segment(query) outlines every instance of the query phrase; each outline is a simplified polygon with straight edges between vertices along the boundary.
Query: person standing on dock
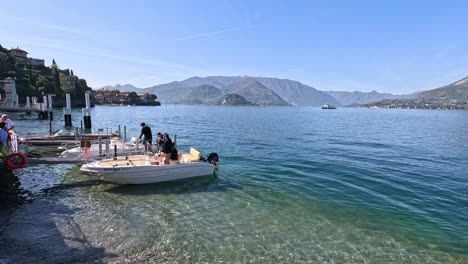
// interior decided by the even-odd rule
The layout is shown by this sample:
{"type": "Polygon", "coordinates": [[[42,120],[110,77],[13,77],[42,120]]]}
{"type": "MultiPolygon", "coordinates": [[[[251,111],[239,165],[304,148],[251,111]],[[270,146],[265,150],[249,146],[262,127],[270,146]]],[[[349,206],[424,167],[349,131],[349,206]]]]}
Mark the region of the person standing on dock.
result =
{"type": "Polygon", "coordinates": [[[10,119],[8,117],[6,114],[3,114],[1,117],[0,121],[5,122],[6,124],[6,129],[9,130],[13,130],[15,126],[14,122],[10,119]]]}
{"type": "Polygon", "coordinates": [[[148,149],[148,144],[151,145],[152,143],[152,135],[151,128],[147,126],[146,125],[143,121],[140,125],[141,125],[142,129],[141,128],[141,133],[139,137],[140,140],[142,136],[144,136],[143,141],[144,146],[145,144],[145,151],[149,150],[148,149]]]}

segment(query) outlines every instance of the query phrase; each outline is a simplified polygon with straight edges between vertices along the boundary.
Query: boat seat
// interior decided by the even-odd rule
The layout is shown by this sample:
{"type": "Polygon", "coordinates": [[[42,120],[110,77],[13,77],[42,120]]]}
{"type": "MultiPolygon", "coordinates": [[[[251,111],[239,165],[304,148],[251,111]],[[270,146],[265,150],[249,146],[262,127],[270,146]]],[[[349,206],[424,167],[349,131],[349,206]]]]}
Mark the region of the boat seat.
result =
{"type": "Polygon", "coordinates": [[[183,163],[187,162],[196,161],[201,159],[201,153],[195,149],[191,147],[189,153],[179,153],[178,156],[178,160],[183,163]]]}

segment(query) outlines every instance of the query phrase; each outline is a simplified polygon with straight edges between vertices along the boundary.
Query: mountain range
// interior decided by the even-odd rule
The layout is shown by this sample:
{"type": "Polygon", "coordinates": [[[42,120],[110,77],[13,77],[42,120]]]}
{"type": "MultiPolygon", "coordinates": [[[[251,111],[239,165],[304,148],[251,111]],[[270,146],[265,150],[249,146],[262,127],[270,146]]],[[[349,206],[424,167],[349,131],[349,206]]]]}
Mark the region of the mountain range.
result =
{"type": "Polygon", "coordinates": [[[445,86],[419,93],[415,98],[407,99],[389,99],[362,105],[362,107],[381,108],[419,109],[468,109],[468,76],[466,78],[445,86]]]}
{"type": "Polygon", "coordinates": [[[161,84],[146,88],[138,88],[130,84],[110,86],[106,86],[98,89],[117,89],[121,91],[130,91],[140,93],[146,92],[157,95],[158,99],[161,103],[172,104],[221,104],[223,96],[230,95],[236,95],[236,102],[242,102],[242,104],[246,104],[268,106],[284,106],[288,105],[295,106],[321,106],[325,104],[330,104],[336,106],[348,106],[366,104],[387,99],[412,99],[427,92],[420,92],[403,95],[395,95],[387,93],[381,93],[374,91],[368,93],[356,91],[352,92],[342,91],[320,91],[315,88],[294,80],[263,77],[239,76],[209,76],[207,77],[192,77],[182,81],[176,81],[164,84],[161,84]]]}
{"type": "Polygon", "coordinates": [[[330,95],[338,101],[342,106],[346,106],[359,105],[375,102],[387,99],[408,99],[415,98],[420,92],[404,95],[395,95],[387,93],[379,93],[374,90],[368,93],[356,91],[352,92],[342,91],[325,91],[330,95]]]}
{"type": "Polygon", "coordinates": [[[451,84],[442,87],[427,91],[421,93],[417,95],[416,99],[438,99],[457,100],[468,101],[468,77],[465,78],[451,84]]]}

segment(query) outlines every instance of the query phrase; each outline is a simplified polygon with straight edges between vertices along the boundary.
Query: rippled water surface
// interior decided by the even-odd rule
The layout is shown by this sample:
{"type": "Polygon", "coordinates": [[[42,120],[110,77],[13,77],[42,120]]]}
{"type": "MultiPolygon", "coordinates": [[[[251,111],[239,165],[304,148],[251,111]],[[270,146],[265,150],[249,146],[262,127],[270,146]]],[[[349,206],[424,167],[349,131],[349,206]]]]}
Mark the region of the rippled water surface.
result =
{"type": "MultiPolygon", "coordinates": [[[[264,263],[468,263],[468,111],[452,111],[348,109],[324,110],[318,108],[183,106],[155,107],[95,107],[92,111],[93,129],[103,128],[114,132],[119,124],[126,127],[128,137],[139,136],[139,123],[145,121],[154,131],[177,133],[178,150],[184,150],[193,145],[203,153],[218,152],[221,161],[219,175],[151,185],[118,185],[103,183],[81,174],[77,166],[69,165],[34,165],[14,172],[16,176],[4,170],[2,174],[19,179],[18,203],[5,205],[0,211],[0,263],[264,263]]],[[[23,135],[48,133],[48,122],[13,114],[18,133],[23,135]]],[[[57,111],[52,126],[58,130],[64,124],[61,112],[57,111]]],[[[73,112],[74,124],[80,125],[80,108],[73,112]]]]}

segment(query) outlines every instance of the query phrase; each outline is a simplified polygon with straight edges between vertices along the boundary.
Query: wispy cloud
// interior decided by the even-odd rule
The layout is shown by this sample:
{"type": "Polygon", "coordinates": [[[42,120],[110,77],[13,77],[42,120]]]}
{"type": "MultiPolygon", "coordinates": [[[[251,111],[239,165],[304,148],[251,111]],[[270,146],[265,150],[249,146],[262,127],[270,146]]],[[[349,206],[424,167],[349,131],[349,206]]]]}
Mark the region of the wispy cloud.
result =
{"type": "Polygon", "coordinates": [[[233,28],[226,29],[212,32],[194,35],[184,37],[176,39],[176,40],[180,41],[182,40],[186,40],[200,38],[211,36],[218,35],[230,32],[232,32],[244,30],[255,27],[254,25],[247,25],[249,26],[244,26],[233,28]]]}
{"type": "Polygon", "coordinates": [[[56,25],[41,21],[31,19],[23,17],[6,15],[4,17],[2,13],[3,18],[10,20],[23,23],[32,26],[37,26],[46,29],[53,30],[66,33],[83,35],[87,35],[89,33],[88,32],[70,27],[56,25]]]}
{"type": "MultiPolygon", "coordinates": [[[[128,54],[124,54],[96,48],[84,47],[74,42],[62,39],[58,39],[37,37],[16,37],[10,36],[9,40],[12,42],[21,43],[27,43],[31,46],[64,52],[70,54],[75,54],[92,58],[99,57],[108,60],[123,62],[127,65],[133,65],[134,67],[143,66],[155,67],[158,69],[164,69],[170,72],[184,72],[188,74],[199,75],[207,75],[207,72],[199,67],[179,63],[175,63],[157,59],[158,58],[142,58],[128,54]]],[[[153,81],[158,81],[159,76],[144,75],[140,75],[139,79],[153,79],[153,81]]]]}

